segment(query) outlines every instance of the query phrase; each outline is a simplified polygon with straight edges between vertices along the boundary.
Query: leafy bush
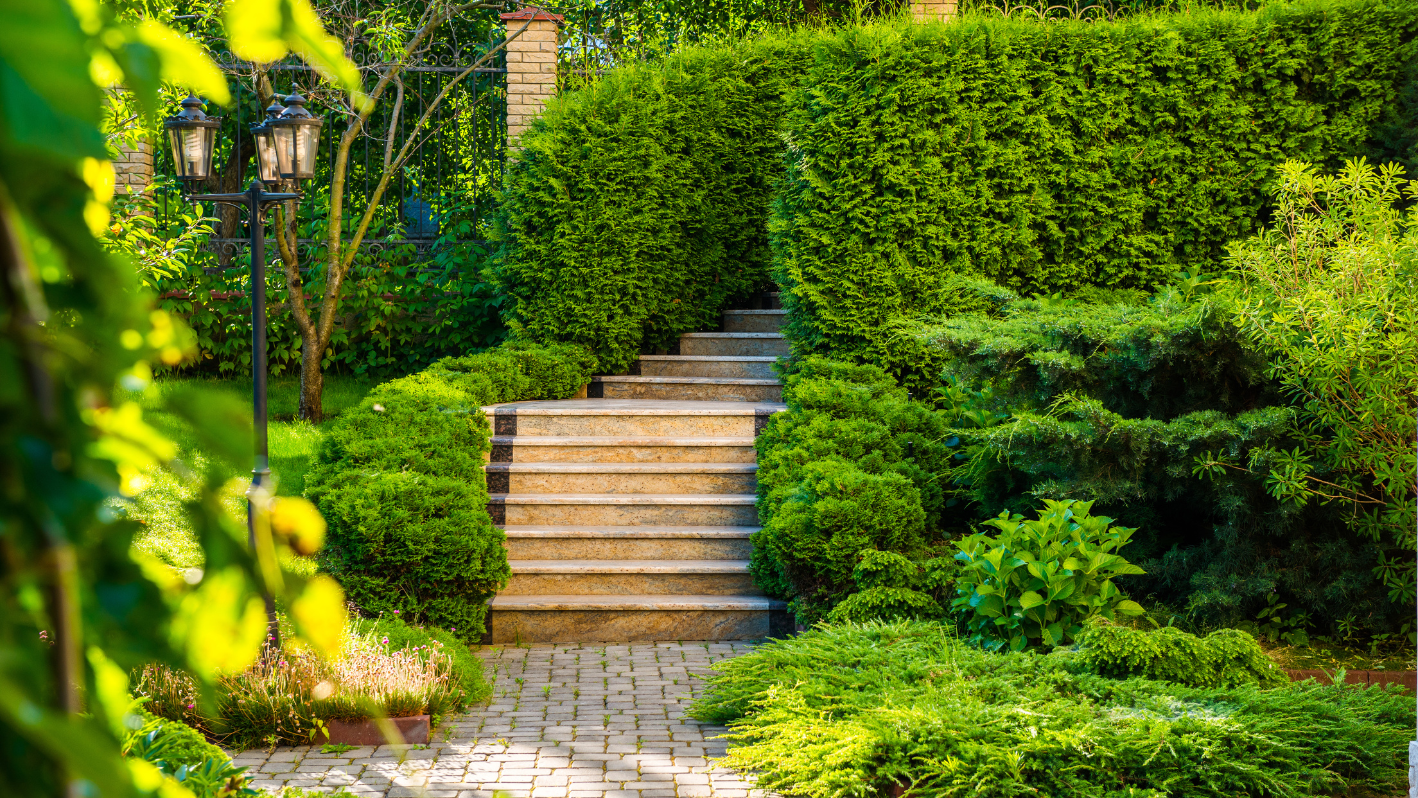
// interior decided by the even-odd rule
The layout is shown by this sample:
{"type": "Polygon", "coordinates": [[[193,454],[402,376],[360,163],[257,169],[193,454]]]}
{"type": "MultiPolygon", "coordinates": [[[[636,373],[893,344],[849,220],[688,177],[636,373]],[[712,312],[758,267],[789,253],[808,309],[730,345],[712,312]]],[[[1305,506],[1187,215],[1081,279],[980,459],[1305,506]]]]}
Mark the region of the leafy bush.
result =
{"type": "Polygon", "coordinates": [[[783,287],[794,351],[864,359],[900,376],[923,364],[893,343],[892,323],[919,315],[951,312],[959,297],[956,275],[980,276],[1021,294],[1071,292],[1087,286],[1147,289],[1177,270],[1212,271],[1230,240],[1256,232],[1266,217],[1266,189],[1279,162],[1288,157],[1330,165],[1358,154],[1410,150],[1415,134],[1400,98],[1415,92],[1418,6],[1381,0],[1309,0],[1246,12],[1198,9],[1113,22],[1049,22],[967,16],[946,24],[885,23],[846,29],[817,38],[806,74],[783,105],[786,176],[775,196],[770,224],[776,281],[783,287]]]}
{"type": "Polygon", "coordinates": [[[997,795],[1210,797],[1221,795],[1323,796],[1370,791],[1386,795],[1402,790],[1413,714],[1411,693],[1299,682],[1268,690],[1253,685],[1204,689],[1139,678],[1116,680],[1095,674],[1076,656],[985,652],[960,644],[946,628],[926,621],[822,627],[794,638],[770,642],[748,654],[717,664],[706,695],[689,712],[702,721],[731,724],[729,766],[758,772],[760,788],[817,798],[871,795],[900,783],[919,796],[997,795]]]}
{"type": "Polygon", "coordinates": [[[486,511],[487,493],[483,467],[490,431],[481,406],[516,400],[567,398],[588,382],[594,362],[587,351],[575,345],[540,346],[515,341],[481,353],[442,360],[422,372],[380,385],[333,424],[307,482],[307,492],[329,522],[328,540],[320,555],[322,566],[338,578],[349,596],[365,613],[401,617],[409,622],[453,629],[465,640],[478,640],[484,632],[485,603],[510,577],[501,531],[494,527],[486,511]]]}
{"type": "Polygon", "coordinates": [[[1212,688],[1258,685],[1264,687],[1283,686],[1289,681],[1248,633],[1234,629],[1219,629],[1202,638],[1173,627],[1164,627],[1149,631],[1110,624],[1094,622],[1089,624],[1078,637],[1077,648],[1083,661],[1096,673],[1114,678],[1137,676],[1195,687],[1212,688]]]}
{"type": "Polygon", "coordinates": [[[501,207],[502,259],[491,269],[500,291],[511,299],[502,312],[509,327],[538,340],[576,342],[593,350],[604,372],[624,371],[641,351],[669,348],[681,333],[717,328],[720,312],[729,300],[745,297],[766,285],[769,255],[764,220],[769,197],[779,174],[782,145],[777,135],[782,98],[802,70],[810,35],[768,36],[724,49],[688,48],[655,63],[631,63],[616,68],[589,87],[555,98],[519,142],[521,149],[511,157],[501,207]]]}
{"type": "Polygon", "coordinates": [[[160,743],[161,757],[156,757],[175,768],[182,766],[196,766],[208,760],[228,761],[229,757],[217,746],[210,742],[197,730],[180,721],[167,719],[141,709],[134,715],[142,724],[130,734],[128,744],[146,753],[156,752],[160,743]]]}
{"type": "Polygon", "coordinates": [[[1113,518],[1091,515],[1092,502],[1048,500],[1037,521],[1006,513],[982,523],[1000,530],[994,537],[980,531],[954,543],[961,550],[955,556],[964,563],[955,581],[958,594],[951,607],[966,615],[966,625],[973,633],[970,643],[989,649],[1007,648],[1016,652],[1032,645],[1058,646],[1076,639],[1086,621],[1098,616],[1112,621],[1116,614],[1141,615],[1146,611],[1134,601],[1126,600],[1112,578],[1144,572],[1117,552],[1129,542],[1135,529],[1112,526],[1113,518]]]}
{"type": "Polygon", "coordinates": [[[873,599],[861,599],[842,612],[852,617],[874,617],[883,607],[862,616],[872,602],[885,601],[915,608],[911,614],[925,611],[934,600],[922,594],[924,571],[909,577],[875,553],[893,553],[911,560],[928,559],[946,521],[947,498],[938,475],[947,469],[953,448],[945,442],[946,415],[913,401],[880,369],[810,357],[785,378],[786,412],[773,415],[757,439],[759,511],[763,529],[755,534],[751,567],[758,585],[771,594],[790,600],[800,622],[813,623],[825,616],[837,602],[863,588],[879,588],[873,599]],[[891,597],[882,591],[911,591],[891,597]]]}
{"type": "MultiPolygon", "coordinates": [[[[1227,259],[1239,281],[1238,321],[1248,341],[1271,358],[1270,374],[1299,411],[1294,437],[1303,444],[1287,452],[1274,447],[1253,451],[1247,463],[1225,454],[1198,458],[1209,475],[1234,468],[1261,471],[1272,496],[1299,503],[1334,502],[1347,509],[1346,520],[1380,552],[1374,569],[1395,601],[1408,605],[1414,596],[1415,488],[1418,391],[1418,304],[1413,297],[1418,274],[1418,205],[1410,204],[1406,214],[1397,208],[1405,184],[1395,163],[1378,170],[1362,162],[1350,162],[1339,175],[1320,175],[1307,165],[1289,162],[1280,169],[1275,226],[1233,247],[1227,259]]],[[[1410,202],[1418,197],[1418,182],[1406,186],[1410,202]]]]}
{"type": "Polygon", "coordinates": [[[1048,498],[1092,501],[1096,510],[1138,526],[1128,557],[1146,572],[1119,583],[1127,592],[1176,606],[1201,625],[1231,625],[1253,617],[1277,590],[1296,612],[1305,612],[1325,627],[1351,615],[1357,625],[1381,633],[1397,630],[1410,613],[1388,600],[1373,573],[1380,552],[1357,535],[1346,533],[1340,507],[1282,501],[1269,492],[1263,475],[1303,442],[1294,432],[1295,413],[1267,374],[1268,365],[1233,322],[1232,302],[1209,277],[1187,276],[1145,301],[1014,300],[990,314],[962,314],[916,326],[919,343],[935,349],[934,362],[953,376],[942,384],[942,395],[957,395],[970,386],[990,386],[975,415],[987,425],[955,426],[967,457],[952,475],[979,513],[1022,512],[1048,498]],[[1228,468],[1208,481],[1195,476],[1196,459],[1208,455],[1248,464],[1255,473],[1228,468]]]}

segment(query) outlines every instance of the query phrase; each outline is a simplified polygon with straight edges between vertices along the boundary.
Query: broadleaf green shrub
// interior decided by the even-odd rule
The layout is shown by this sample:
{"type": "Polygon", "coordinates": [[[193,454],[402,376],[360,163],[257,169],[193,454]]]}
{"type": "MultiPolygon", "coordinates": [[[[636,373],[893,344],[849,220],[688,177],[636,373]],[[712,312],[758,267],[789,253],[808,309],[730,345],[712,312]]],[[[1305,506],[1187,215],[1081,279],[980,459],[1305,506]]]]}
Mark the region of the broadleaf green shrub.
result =
{"type": "Polygon", "coordinates": [[[958,597],[951,603],[972,633],[970,642],[983,648],[1019,650],[1035,645],[1058,646],[1076,639],[1087,621],[1098,616],[1112,621],[1117,615],[1142,615],[1145,609],[1125,597],[1113,581],[1115,577],[1144,573],[1119,553],[1137,530],[1113,525],[1113,518],[1091,515],[1092,502],[1048,500],[1036,521],[1006,512],[982,523],[998,530],[994,535],[978,532],[955,542],[962,566],[955,580],[958,597]]]}
{"type": "Polygon", "coordinates": [[[511,578],[501,533],[486,514],[487,492],[483,464],[491,433],[482,406],[510,401],[568,398],[588,382],[595,360],[585,348],[568,344],[545,346],[513,342],[477,354],[440,360],[424,371],[377,386],[358,407],[341,415],[331,428],[307,481],[307,492],[330,524],[320,564],[341,582],[349,598],[368,614],[398,615],[410,623],[454,629],[465,640],[478,640],[484,632],[485,602],[511,578]]]}
{"type": "Polygon", "coordinates": [[[1236,629],[1220,629],[1201,637],[1173,627],[1146,630],[1096,622],[1088,624],[1078,637],[1077,645],[1082,661],[1099,674],[1115,678],[1138,676],[1200,688],[1217,688],[1257,685],[1264,687],[1282,686],[1289,682],[1284,673],[1267,657],[1253,636],[1236,629]]]}
{"type": "Polygon", "coordinates": [[[1075,654],[989,653],[960,643],[949,628],[927,621],[824,626],[793,638],[769,642],[748,654],[718,663],[704,695],[689,712],[702,721],[730,725],[729,766],[757,772],[759,788],[815,798],[840,798],[889,793],[895,784],[909,785],[909,794],[926,797],[1041,795],[1075,798],[1158,796],[1209,798],[1225,795],[1318,796],[1401,792],[1406,776],[1406,742],[1412,735],[1412,694],[1402,691],[1305,682],[1264,689],[1255,685],[1202,689],[1142,678],[1112,679],[1093,672],[1075,654]]]}
{"type": "Polygon", "coordinates": [[[945,24],[880,23],[824,34],[816,41],[806,74],[783,106],[786,176],[774,198],[771,226],[775,279],[783,288],[794,352],[861,358],[901,377],[926,364],[890,342],[895,320],[951,312],[959,294],[950,282],[958,275],[980,276],[1021,294],[1071,292],[1087,287],[1148,289],[1177,270],[1213,271],[1231,240],[1256,232],[1267,217],[1267,190],[1279,162],[1291,157],[1336,167],[1347,156],[1408,150],[1416,135],[1400,101],[1418,82],[1418,6],[1404,0],[1309,0],[1246,12],[1199,9],[1106,22],[1052,22],[965,16],[945,24]]]}
{"type": "Polygon", "coordinates": [[[765,221],[768,201],[779,174],[782,145],[777,135],[782,98],[801,72],[811,36],[777,34],[721,49],[689,47],[659,61],[621,65],[586,88],[555,98],[519,140],[520,149],[511,157],[499,212],[502,255],[491,271],[500,292],[509,298],[502,315],[510,328],[537,340],[577,342],[593,350],[603,372],[624,371],[642,350],[668,349],[682,333],[718,328],[720,312],[731,299],[746,297],[766,286],[769,255],[765,221]]]}

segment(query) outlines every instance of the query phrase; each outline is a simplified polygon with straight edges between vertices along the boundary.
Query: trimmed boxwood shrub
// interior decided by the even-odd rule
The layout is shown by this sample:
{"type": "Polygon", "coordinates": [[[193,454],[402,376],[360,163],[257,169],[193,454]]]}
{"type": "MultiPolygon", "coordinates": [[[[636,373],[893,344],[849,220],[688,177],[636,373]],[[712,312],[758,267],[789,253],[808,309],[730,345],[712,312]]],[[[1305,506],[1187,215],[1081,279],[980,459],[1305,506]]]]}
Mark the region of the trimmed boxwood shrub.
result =
{"type": "Polygon", "coordinates": [[[717,328],[720,312],[730,300],[744,297],[768,285],[767,205],[780,171],[782,144],[777,134],[783,96],[801,73],[812,34],[775,35],[727,49],[687,48],[660,62],[628,64],[611,71],[590,87],[555,98],[519,142],[521,149],[512,155],[500,209],[501,258],[493,268],[493,278],[510,301],[502,314],[509,327],[538,340],[576,342],[593,349],[604,372],[624,371],[642,350],[666,349],[683,333],[717,328]]]}
{"type": "Polygon", "coordinates": [[[1147,288],[1179,270],[1209,271],[1219,264],[1226,243],[1254,233],[1268,215],[1268,189],[1278,164],[1293,158],[1332,168],[1351,156],[1391,157],[1413,152],[1412,97],[1418,85],[1418,5],[1408,0],[1309,0],[1243,12],[1200,9],[1115,22],[1052,22],[967,16],[947,24],[886,23],[847,29],[817,40],[806,76],[784,105],[785,174],[773,204],[774,276],[783,287],[794,351],[855,355],[898,372],[914,365],[911,351],[893,348],[889,325],[897,318],[953,310],[953,275],[981,276],[1021,294],[1071,292],[1085,286],[1147,288]]]}
{"type": "Polygon", "coordinates": [[[397,614],[407,622],[453,628],[462,639],[475,640],[483,635],[486,601],[511,578],[501,533],[486,513],[487,493],[483,462],[489,447],[490,426],[480,407],[501,402],[569,398],[589,381],[595,359],[585,348],[566,344],[543,346],[514,341],[477,354],[438,361],[423,372],[382,384],[334,423],[307,481],[306,495],[315,502],[330,525],[320,564],[341,582],[351,600],[367,613],[397,614]]]}

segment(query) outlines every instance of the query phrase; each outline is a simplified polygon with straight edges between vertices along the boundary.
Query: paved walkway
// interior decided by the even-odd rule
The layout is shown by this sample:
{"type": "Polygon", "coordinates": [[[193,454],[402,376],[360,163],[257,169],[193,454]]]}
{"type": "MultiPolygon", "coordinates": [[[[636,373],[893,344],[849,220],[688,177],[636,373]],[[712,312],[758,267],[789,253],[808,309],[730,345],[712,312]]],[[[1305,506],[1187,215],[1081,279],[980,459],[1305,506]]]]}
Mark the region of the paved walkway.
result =
{"type": "Polygon", "coordinates": [[[319,747],[291,747],[243,752],[234,761],[250,768],[256,787],[276,792],[282,785],[332,791],[342,787],[361,796],[452,798],[492,798],[496,795],[567,798],[635,798],[686,797],[747,798],[760,795],[744,778],[712,763],[726,752],[726,742],[710,739],[724,732],[723,728],[704,725],[682,715],[714,662],[749,651],[750,643],[662,643],[618,645],[566,644],[486,648],[481,652],[489,677],[495,676],[492,703],[446,722],[427,747],[402,751],[390,746],[358,748],[337,756],[320,753],[319,747]]]}

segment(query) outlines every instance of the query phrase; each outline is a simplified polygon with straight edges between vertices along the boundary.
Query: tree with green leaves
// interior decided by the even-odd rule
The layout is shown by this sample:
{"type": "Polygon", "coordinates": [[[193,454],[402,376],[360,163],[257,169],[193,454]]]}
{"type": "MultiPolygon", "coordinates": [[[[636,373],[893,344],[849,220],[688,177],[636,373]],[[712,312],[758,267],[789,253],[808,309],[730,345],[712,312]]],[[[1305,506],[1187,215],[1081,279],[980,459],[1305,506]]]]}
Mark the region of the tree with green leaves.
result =
{"type": "MultiPolygon", "coordinates": [[[[299,634],[315,649],[328,652],[343,624],[343,593],[329,577],[297,578],[277,565],[283,549],[307,550],[317,543],[324,525],[305,502],[254,496],[257,547],[248,550],[242,523],[223,510],[210,481],[187,510],[206,553],[205,570],[182,576],[130,552],[135,525],[113,511],[109,498],[136,490],[151,469],[167,466],[200,481],[177,456],[177,447],[144,422],[139,407],[116,389],[139,390],[150,380],[152,362],[175,363],[184,355],[179,325],[138,289],[134,267],[105,252],[94,235],[107,224],[114,180],[102,131],[106,89],[123,81],[147,115],[156,115],[159,84],[171,81],[223,103],[228,91],[219,71],[196,44],[154,20],[122,21],[108,5],[57,0],[0,0],[0,795],[183,795],[182,791],[147,760],[121,758],[121,742],[135,715],[126,674],[141,663],[160,662],[188,670],[209,685],[214,673],[242,669],[256,657],[268,632],[260,592],[266,589],[282,598],[299,634]]],[[[358,92],[357,74],[304,0],[236,0],[226,8],[232,49],[258,59],[276,59],[292,49],[348,90],[358,92]]],[[[248,449],[244,410],[189,393],[175,398],[170,409],[191,420],[211,456],[235,459],[248,449]]]]}

